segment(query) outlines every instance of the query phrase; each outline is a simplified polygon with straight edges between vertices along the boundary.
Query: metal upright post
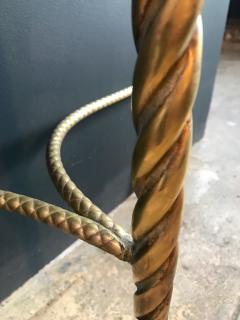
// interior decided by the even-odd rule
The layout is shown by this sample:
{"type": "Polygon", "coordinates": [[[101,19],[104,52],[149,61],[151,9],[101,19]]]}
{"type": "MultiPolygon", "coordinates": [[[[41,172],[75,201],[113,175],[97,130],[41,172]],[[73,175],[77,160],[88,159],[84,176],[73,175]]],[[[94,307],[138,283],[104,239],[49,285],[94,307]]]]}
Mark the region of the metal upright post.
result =
{"type": "Polygon", "coordinates": [[[137,288],[135,295],[135,315],[140,320],[167,320],[177,259],[177,246],[183,202],[183,182],[186,170],[189,150],[191,145],[191,113],[199,82],[202,46],[202,30],[200,13],[202,0],[133,0],[132,8],[133,18],[133,30],[138,56],[134,74],[133,86],[120,91],[91,103],[78,109],[65,118],[56,128],[49,143],[48,154],[49,172],[60,194],[72,208],[72,212],[42,201],[0,189],[0,209],[16,212],[65,231],[123,260],[132,264],[134,277],[137,288]],[[131,93],[134,124],[138,135],[138,140],[133,154],[132,175],[133,186],[138,198],[133,214],[132,225],[132,236],[125,231],[99,208],[86,197],[65,171],[61,158],[61,148],[63,140],[70,130],[79,122],[92,114],[128,97],[131,93]]]}
{"type": "Polygon", "coordinates": [[[132,234],[134,242],[132,257],[134,279],[137,287],[134,299],[136,318],[144,320],[164,320],[168,318],[169,306],[171,298],[177,258],[178,235],[180,227],[183,202],[183,182],[187,165],[189,150],[191,145],[192,107],[195,99],[199,81],[202,46],[202,30],[200,12],[202,4],[202,0],[132,0],[133,31],[138,55],[134,74],[132,104],[133,118],[138,137],[133,156],[132,167],[132,181],[138,200],[133,213],[132,226],[132,234]]]}

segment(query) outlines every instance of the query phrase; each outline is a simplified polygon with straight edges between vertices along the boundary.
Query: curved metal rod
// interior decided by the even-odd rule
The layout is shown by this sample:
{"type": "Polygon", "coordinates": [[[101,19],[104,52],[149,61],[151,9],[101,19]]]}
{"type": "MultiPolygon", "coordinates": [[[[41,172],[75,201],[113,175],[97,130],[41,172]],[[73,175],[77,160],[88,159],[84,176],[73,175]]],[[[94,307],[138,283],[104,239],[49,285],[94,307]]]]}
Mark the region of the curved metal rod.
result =
{"type": "Polygon", "coordinates": [[[99,208],[88,199],[71,179],[64,168],[61,158],[61,147],[65,137],[74,126],[84,119],[96,112],[113,105],[118,102],[131,96],[132,91],[132,87],[128,87],[103,98],[81,107],[69,115],[62,121],[59,124],[54,131],[50,140],[48,148],[48,165],[49,173],[57,189],[63,198],[72,208],[79,215],[87,217],[93,220],[112,231],[115,234],[126,242],[131,242],[132,240],[131,236],[127,233],[99,208]]]}
{"type": "Polygon", "coordinates": [[[0,190],[0,208],[9,211],[16,212],[47,224],[54,227],[58,228],[67,233],[76,236],[82,240],[103,250],[115,256],[120,260],[129,261],[131,255],[129,243],[123,241],[110,230],[95,222],[85,217],[81,217],[77,214],[39,200],[7,191],[0,190]]]}
{"type": "Polygon", "coordinates": [[[138,200],[133,213],[132,226],[132,232],[134,241],[133,254],[133,272],[137,290],[134,297],[136,318],[144,320],[168,320],[168,315],[177,260],[177,247],[183,201],[183,182],[186,170],[191,142],[191,110],[194,103],[199,82],[202,46],[202,30],[200,14],[202,1],[196,0],[168,0],[164,1],[154,0],[132,0],[133,27],[136,47],[138,54],[134,75],[132,101],[133,116],[138,139],[133,155],[132,170],[132,181],[138,200]]]}
{"type": "Polygon", "coordinates": [[[58,125],[53,134],[48,147],[48,163],[49,171],[56,186],[62,196],[76,212],[74,213],[36,199],[6,191],[0,190],[0,208],[22,214],[60,229],[77,237],[115,256],[121,260],[130,261],[131,257],[132,237],[118,225],[98,207],[91,202],[71,180],[64,168],[61,159],[61,146],[64,138],[74,125],[94,113],[112,105],[130,96],[132,92],[132,87],[128,87],[80,108],[75,111],[68,116],[58,125]]]}
{"type": "Polygon", "coordinates": [[[129,87],[91,103],[75,111],[68,116],[58,125],[53,134],[49,144],[48,153],[48,159],[49,171],[57,188],[62,196],[76,212],[70,212],[61,208],[33,198],[6,191],[0,190],[0,208],[10,211],[16,212],[61,229],[66,232],[79,237],[81,239],[111,254],[122,260],[130,262],[131,258],[132,237],[121,227],[114,223],[114,221],[89,200],[71,180],[64,168],[61,160],[60,149],[64,138],[71,128],[79,122],[92,114],[124,99],[130,96],[132,92],[132,87],[129,87]]]}

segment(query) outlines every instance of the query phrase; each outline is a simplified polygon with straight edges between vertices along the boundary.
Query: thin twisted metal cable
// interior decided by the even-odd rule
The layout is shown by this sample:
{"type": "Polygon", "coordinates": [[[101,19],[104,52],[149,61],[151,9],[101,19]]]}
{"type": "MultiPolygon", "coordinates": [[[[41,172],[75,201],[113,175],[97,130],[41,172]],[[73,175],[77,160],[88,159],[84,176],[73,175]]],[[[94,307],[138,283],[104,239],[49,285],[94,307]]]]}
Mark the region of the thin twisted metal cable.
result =
{"type": "Polygon", "coordinates": [[[94,113],[110,106],[130,96],[132,92],[132,87],[128,87],[84,106],[78,109],[65,118],[57,127],[54,132],[50,141],[48,149],[48,163],[49,171],[56,186],[60,193],[67,202],[76,212],[71,212],[39,200],[7,191],[0,190],[0,208],[19,213],[58,228],[83,240],[115,256],[120,260],[131,261],[132,237],[118,225],[99,208],[91,202],[71,180],[64,168],[61,159],[61,146],[64,138],[74,125],[94,113]]]}
{"type": "Polygon", "coordinates": [[[49,173],[57,189],[63,198],[72,208],[79,215],[87,217],[97,222],[110,230],[126,242],[131,242],[130,234],[128,234],[109,217],[88,198],[82,192],[71,179],[64,168],[61,158],[61,148],[64,138],[75,125],[89,116],[122,100],[130,97],[132,91],[132,87],[129,87],[81,107],[69,115],[62,121],[59,124],[54,131],[50,140],[48,148],[48,165],[49,173]]]}
{"type": "Polygon", "coordinates": [[[133,214],[132,225],[132,233],[134,241],[132,264],[134,277],[137,288],[134,299],[136,318],[144,320],[168,320],[168,315],[177,260],[177,246],[183,202],[183,182],[186,170],[189,150],[191,143],[191,110],[195,99],[199,81],[202,45],[202,31],[200,13],[202,1],[196,0],[168,0],[164,1],[154,0],[133,0],[133,29],[138,56],[134,74],[132,102],[133,117],[138,137],[133,156],[132,167],[132,178],[133,186],[138,198],[133,214]]]}
{"type": "Polygon", "coordinates": [[[0,190],[0,208],[8,211],[12,211],[42,222],[54,227],[58,228],[65,232],[73,235],[92,245],[93,245],[113,255],[122,260],[129,260],[129,249],[124,242],[109,230],[96,222],[84,217],[82,217],[77,214],[63,209],[45,202],[22,195],[11,192],[0,190]]]}

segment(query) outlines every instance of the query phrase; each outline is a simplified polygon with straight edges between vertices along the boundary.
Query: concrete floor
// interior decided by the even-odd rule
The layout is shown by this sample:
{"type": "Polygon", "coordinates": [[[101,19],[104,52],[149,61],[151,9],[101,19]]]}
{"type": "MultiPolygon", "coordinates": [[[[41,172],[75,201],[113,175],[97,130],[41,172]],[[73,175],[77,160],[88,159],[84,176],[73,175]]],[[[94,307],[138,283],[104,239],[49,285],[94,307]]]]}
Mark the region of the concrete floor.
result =
{"type": "MultiPolygon", "coordinates": [[[[240,100],[240,51],[228,51],[223,54],[219,68],[208,126],[205,138],[198,144],[193,147],[190,168],[186,186],[186,200],[185,213],[181,235],[181,249],[175,285],[170,320],[204,320],[240,320],[240,188],[240,114],[239,110],[240,100]]],[[[94,320],[98,319],[125,320],[134,319],[132,311],[132,297],[134,290],[130,268],[112,257],[77,241],[75,244],[13,294],[0,305],[0,320],[78,320],[94,320]]],[[[131,213],[136,197],[132,196],[113,212],[115,220],[126,226],[130,220],[131,213]]]]}

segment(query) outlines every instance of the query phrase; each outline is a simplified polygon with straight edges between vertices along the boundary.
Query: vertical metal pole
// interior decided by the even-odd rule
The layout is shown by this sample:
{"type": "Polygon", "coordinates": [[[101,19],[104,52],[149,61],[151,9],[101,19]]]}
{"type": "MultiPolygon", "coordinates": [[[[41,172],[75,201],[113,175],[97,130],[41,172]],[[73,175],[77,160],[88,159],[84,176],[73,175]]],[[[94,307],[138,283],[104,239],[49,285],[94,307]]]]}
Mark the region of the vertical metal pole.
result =
{"type": "Polygon", "coordinates": [[[132,107],[134,123],[138,136],[138,140],[133,154],[132,173],[132,181],[138,200],[133,213],[132,228],[132,233],[135,244],[133,248],[133,270],[134,278],[137,288],[134,299],[136,318],[144,320],[164,320],[168,319],[169,306],[171,298],[177,258],[178,237],[181,221],[181,215],[183,204],[183,182],[186,170],[191,140],[192,107],[195,99],[199,81],[202,46],[202,33],[200,13],[202,0],[132,0],[133,30],[138,56],[134,73],[132,107]]]}

